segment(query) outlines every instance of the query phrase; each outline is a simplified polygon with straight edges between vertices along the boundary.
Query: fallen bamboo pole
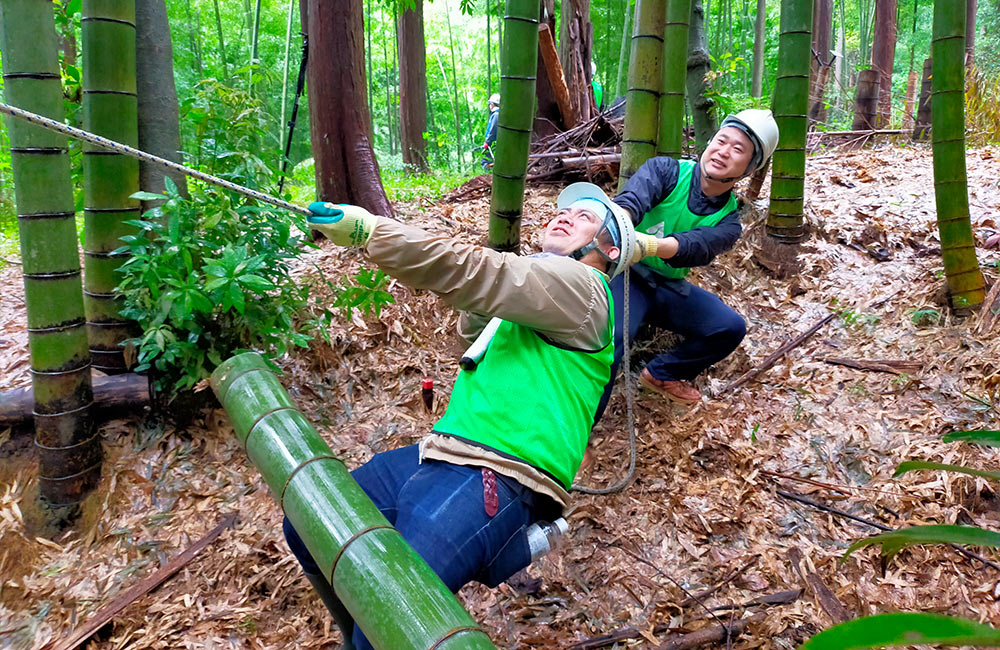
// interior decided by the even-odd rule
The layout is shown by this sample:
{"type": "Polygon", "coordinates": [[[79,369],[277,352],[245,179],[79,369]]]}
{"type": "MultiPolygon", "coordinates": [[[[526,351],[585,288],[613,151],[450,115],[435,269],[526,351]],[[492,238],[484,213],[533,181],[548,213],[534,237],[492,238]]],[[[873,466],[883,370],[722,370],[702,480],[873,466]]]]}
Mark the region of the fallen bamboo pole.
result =
{"type": "Polygon", "coordinates": [[[238,438],[319,567],[320,571],[374,648],[381,650],[495,650],[495,646],[434,572],[387,521],[305,417],[297,409],[260,354],[244,353],[226,360],[211,375],[212,388],[229,415],[238,438]]]}

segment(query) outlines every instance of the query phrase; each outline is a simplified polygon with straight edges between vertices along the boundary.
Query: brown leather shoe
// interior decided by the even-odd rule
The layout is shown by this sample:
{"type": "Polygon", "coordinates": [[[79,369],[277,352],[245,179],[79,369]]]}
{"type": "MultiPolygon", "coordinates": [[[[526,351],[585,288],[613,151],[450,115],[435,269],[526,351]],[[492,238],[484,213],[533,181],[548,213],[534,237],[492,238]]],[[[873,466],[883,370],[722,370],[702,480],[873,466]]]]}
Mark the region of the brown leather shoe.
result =
{"type": "Polygon", "coordinates": [[[646,389],[661,395],[671,401],[683,405],[689,406],[701,402],[701,394],[692,384],[683,381],[669,380],[659,380],[653,377],[647,369],[643,369],[639,379],[640,386],[646,389]]]}

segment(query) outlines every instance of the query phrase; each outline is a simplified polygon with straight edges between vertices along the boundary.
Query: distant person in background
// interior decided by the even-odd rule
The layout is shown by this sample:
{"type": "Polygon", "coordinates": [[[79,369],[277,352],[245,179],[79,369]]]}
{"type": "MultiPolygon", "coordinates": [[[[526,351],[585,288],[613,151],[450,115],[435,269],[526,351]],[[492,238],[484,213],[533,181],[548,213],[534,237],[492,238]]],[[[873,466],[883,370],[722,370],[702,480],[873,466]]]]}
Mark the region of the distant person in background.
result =
{"type": "Polygon", "coordinates": [[[603,109],[603,87],[598,80],[596,75],[597,71],[596,63],[592,61],[591,64],[591,84],[596,108],[601,112],[603,109]]]}
{"type": "Polygon", "coordinates": [[[494,161],[494,157],[492,149],[497,139],[497,127],[500,103],[500,95],[495,93],[490,96],[488,101],[489,111],[490,111],[484,140],[482,147],[483,154],[481,160],[481,166],[484,171],[488,171],[493,167],[494,161]]]}

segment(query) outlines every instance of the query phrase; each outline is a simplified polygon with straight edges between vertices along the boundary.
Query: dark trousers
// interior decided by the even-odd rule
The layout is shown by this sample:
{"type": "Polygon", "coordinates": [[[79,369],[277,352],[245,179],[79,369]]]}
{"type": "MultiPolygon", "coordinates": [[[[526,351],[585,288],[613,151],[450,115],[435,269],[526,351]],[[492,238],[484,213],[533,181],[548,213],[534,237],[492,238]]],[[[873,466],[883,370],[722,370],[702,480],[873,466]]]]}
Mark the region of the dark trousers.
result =
{"type": "MultiPolygon", "coordinates": [[[[691,380],[710,366],[731,354],[739,345],[746,333],[746,324],[742,316],[723,303],[719,297],[685,281],[668,280],[650,271],[644,271],[637,265],[630,270],[630,299],[629,340],[633,342],[643,324],[648,324],[683,336],[683,342],[652,359],[646,366],[652,376],[660,380],[691,380]]],[[[615,335],[615,355],[609,383],[598,407],[595,422],[599,421],[607,405],[624,352],[623,341],[624,299],[624,275],[619,275],[611,281],[610,286],[614,303],[615,335]]]]}
{"type": "MultiPolygon", "coordinates": [[[[491,518],[485,511],[482,468],[429,460],[419,461],[417,444],[374,455],[369,462],[353,471],[352,475],[382,513],[454,593],[473,579],[493,587],[530,563],[530,555],[524,530],[535,520],[552,516],[551,500],[539,495],[510,479],[497,475],[498,510],[491,518]]],[[[291,550],[307,573],[315,575],[321,572],[287,518],[284,522],[284,532],[291,550]]],[[[356,625],[352,640],[358,650],[372,647],[356,625]]]]}

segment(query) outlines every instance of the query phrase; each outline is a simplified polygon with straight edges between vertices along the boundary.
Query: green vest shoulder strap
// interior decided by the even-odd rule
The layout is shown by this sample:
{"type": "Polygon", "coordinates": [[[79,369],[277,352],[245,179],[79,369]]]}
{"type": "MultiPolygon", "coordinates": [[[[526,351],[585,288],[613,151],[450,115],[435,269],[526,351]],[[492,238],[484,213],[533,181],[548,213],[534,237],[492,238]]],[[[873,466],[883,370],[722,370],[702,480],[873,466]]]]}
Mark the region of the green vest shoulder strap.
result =
{"type": "MultiPolygon", "coordinates": [[[[717,211],[705,216],[697,215],[690,210],[688,201],[697,161],[681,160],[679,164],[678,180],[673,190],[664,200],[644,215],[637,228],[638,231],[664,238],[673,233],[682,233],[698,227],[717,225],[724,217],[737,208],[736,196],[732,192],[726,204],[717,211]]],[[[691,270],[685,267],[679,268],[671,266],[658,257],[646,257],[642,263],[664,277],[675,279],[683,279],[691,270]]]]}

